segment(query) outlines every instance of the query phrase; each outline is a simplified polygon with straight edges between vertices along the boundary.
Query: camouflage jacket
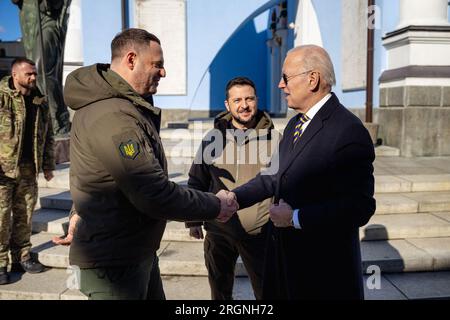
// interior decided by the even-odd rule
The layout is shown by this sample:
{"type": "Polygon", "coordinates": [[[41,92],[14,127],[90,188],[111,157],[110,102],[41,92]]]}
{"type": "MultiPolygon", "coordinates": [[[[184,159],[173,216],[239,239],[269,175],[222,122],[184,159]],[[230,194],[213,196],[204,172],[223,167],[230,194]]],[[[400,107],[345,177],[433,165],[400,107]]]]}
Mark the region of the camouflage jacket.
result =
{"type": "MultiPolygon", "coordinates": [[[[16,178],[19,162],[23,147],[25,127],[25,119],[26,113],[24,97],[17,90],[11,89],[9,84],[11,77],[9,76],[4,78],[0,82],[0,174],[12,178],[16,178]]],[[[36,172],[43,170],[55,170],[54,153],[54,145],[53,130],[48,107],[44,99],[37,90],[32,93],[32,100],[33,104],[37,109],[33,140],[34,152],[34,160],[36,167],[36,172]]]]}

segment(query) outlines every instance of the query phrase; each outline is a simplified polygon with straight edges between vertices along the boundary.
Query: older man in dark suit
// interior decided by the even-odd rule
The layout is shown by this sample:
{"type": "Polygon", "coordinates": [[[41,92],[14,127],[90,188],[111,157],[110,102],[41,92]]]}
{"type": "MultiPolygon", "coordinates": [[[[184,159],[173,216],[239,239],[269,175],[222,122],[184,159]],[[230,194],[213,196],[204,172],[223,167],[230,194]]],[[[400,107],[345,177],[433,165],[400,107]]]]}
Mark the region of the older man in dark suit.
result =
{"type": "Polygon", "coordinates": [[[247,207],[266,198],[275,196],[275,202],[270,211],[271,220],[264,276],[263,298],[270,299],[364,299],[360,247],[358,229],[367,223],[375,211],[373,165],[375,156],[372,141],[361,121],[343,106],[331,90],[335,82],[333,66],[328,53],[321,47],[309,45],[295,48],[289,52],[283,66],[283,74],[278,87],[285,93],[288,106],[299,113],[288,122],[279,149],[279,170],[275,174],[259,175],[234,191],[241,208],[247,207]]]}

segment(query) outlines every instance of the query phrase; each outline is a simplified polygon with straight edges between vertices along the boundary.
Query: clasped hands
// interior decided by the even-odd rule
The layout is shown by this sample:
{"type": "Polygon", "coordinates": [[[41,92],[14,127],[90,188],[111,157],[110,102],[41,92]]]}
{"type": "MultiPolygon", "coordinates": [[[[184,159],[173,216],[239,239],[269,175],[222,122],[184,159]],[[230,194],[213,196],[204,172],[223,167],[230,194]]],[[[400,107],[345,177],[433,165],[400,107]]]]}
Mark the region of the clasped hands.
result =
{"type": "Polygon", "coordinates": [[[216,195],[220,200],[221,205],[221,209],[219,214],[216,218],[217,221],[224,223],[228,221],[239,208],[237,201],[236,195],[232,192],[225,190],[220,190],[216,195]]]}

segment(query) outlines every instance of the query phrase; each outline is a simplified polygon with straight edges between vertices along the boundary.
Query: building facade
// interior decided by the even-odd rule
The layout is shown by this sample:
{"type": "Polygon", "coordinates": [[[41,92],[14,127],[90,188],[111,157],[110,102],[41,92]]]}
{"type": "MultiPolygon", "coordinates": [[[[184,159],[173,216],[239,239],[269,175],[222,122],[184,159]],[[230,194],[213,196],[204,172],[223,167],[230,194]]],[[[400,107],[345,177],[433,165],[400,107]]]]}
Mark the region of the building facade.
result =
{"type": "Polygon", "coordinates": [[[167,77],[161,83],[154,103],[163,109],[188,110],[188,114],[212,114],[223,109],[224,87],[229,78],[242,75],[252,78],[257,86],[260,107],[275,115],[285,115],[288,109],[277,87],[281,73],[282,62],[288,50],[299,44],[318,44],[327,49],[334,63],[337,79],[334,91],[345,106],[361,110],[355,112],[363,115],[366,97],[367,28],[374,28],[374,63],[373,88],[374,120],[380,124],[379,136],[385,144],[400,148],[403,155],[450,155],[449,108],[450,65],[449,8],[447,0],[376,0],[374,7],[369,8],[367,0],[166,0],[72,0],[65,56],[66,73],[82,65],[110,61],[110,40],[125,27],[138,27],[146,29],[160,37],[165,54],[167,77]],[[418,126],[418,118],[431,116],[430,122],[439,120],[439,132],[427,129],[418,133],[407,129],[418,126]],[[416,96],[424,97],[422,92],[431,97],[426,101],[416,100],[416,96]],[[434,67],[417,69],[411,74],[411,66],[434,67]],[[428,137],[423,141],[416,136],[424,133],[428,137]],[[398,68],[406,68],[404,74],[398,74],[398,68]],[[439,141],[430,145],[430,139],[439,141]],[[428,43],[418,48],[424,40],[428,43]]]}

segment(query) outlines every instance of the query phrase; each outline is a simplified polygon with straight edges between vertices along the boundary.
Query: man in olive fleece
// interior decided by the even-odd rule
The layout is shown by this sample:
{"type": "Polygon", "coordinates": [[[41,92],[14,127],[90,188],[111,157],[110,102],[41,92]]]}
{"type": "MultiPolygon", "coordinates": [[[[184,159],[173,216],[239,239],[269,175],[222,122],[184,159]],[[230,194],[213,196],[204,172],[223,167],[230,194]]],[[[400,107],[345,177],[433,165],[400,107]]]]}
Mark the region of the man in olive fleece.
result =
{"type": "MultiPolygon", "coordinates": [[[[211,161],[203,156],[195,160],[190,169],[188,184],[191,188],[203,191],[216,192],[222,189],[231,190],[247,182],[262,170],[266,168],[269,163],[264,162],[265,157],[268,161],[273,154],[272,141],[278,141],[278,134],[274,129],[274,125],[268,113],[258,110],[258,104],[255,84],[247,77],[237,77],[228,82],[225,92],[225,106],[227,110],[216,116],[214,123],[214,128],[211,132],[217,131],[223,138],[224,142],[220,151],[212,157],[211,161]],[[233,161],[219,161],[222,159],[230,159],[233,161]]],[[[198,239],[203,238],[202,224],[207,232],[204,241],[204,255],[213,300],[231,300],[235,275],[235,265],[240,255],[250,278],[255,298],[262,299],[262,284],[266,235],[266,224],[269,218],[270,198],[249,208],[241,210],[226,223],[220,223],[213,221],[185,223],[190,229],[190,235],[198,239]]],[[[196,156],[202,155],[211,143],[207,134],[196,156]]]]}
{"type": "Polygon", "coordinates": [[[146,98],[155,93],[160,79],[166,75],[162,49],[158,38],[142,29],[128,29],[117,35],[111,43],[112,61],[110,66],[99,64],[78,69],[68,76],[64,94],[67,105],[76,110],[71,131],[71,150],[70,189],[75,209],[80,217],[75,230],[69,256],[70,264],[80,267],[80,290],[91,299],[146,299],[148,292],[155,290],[151,272],[167,220],[192,221],[215,219],[226,222],[238,208],[234,198],[229,197],[229,193],[221,192],[216,195],[188,189],[179,186],[168,179],[167,164],[159,134],[161,110],[151,105],[146,98]]]}

